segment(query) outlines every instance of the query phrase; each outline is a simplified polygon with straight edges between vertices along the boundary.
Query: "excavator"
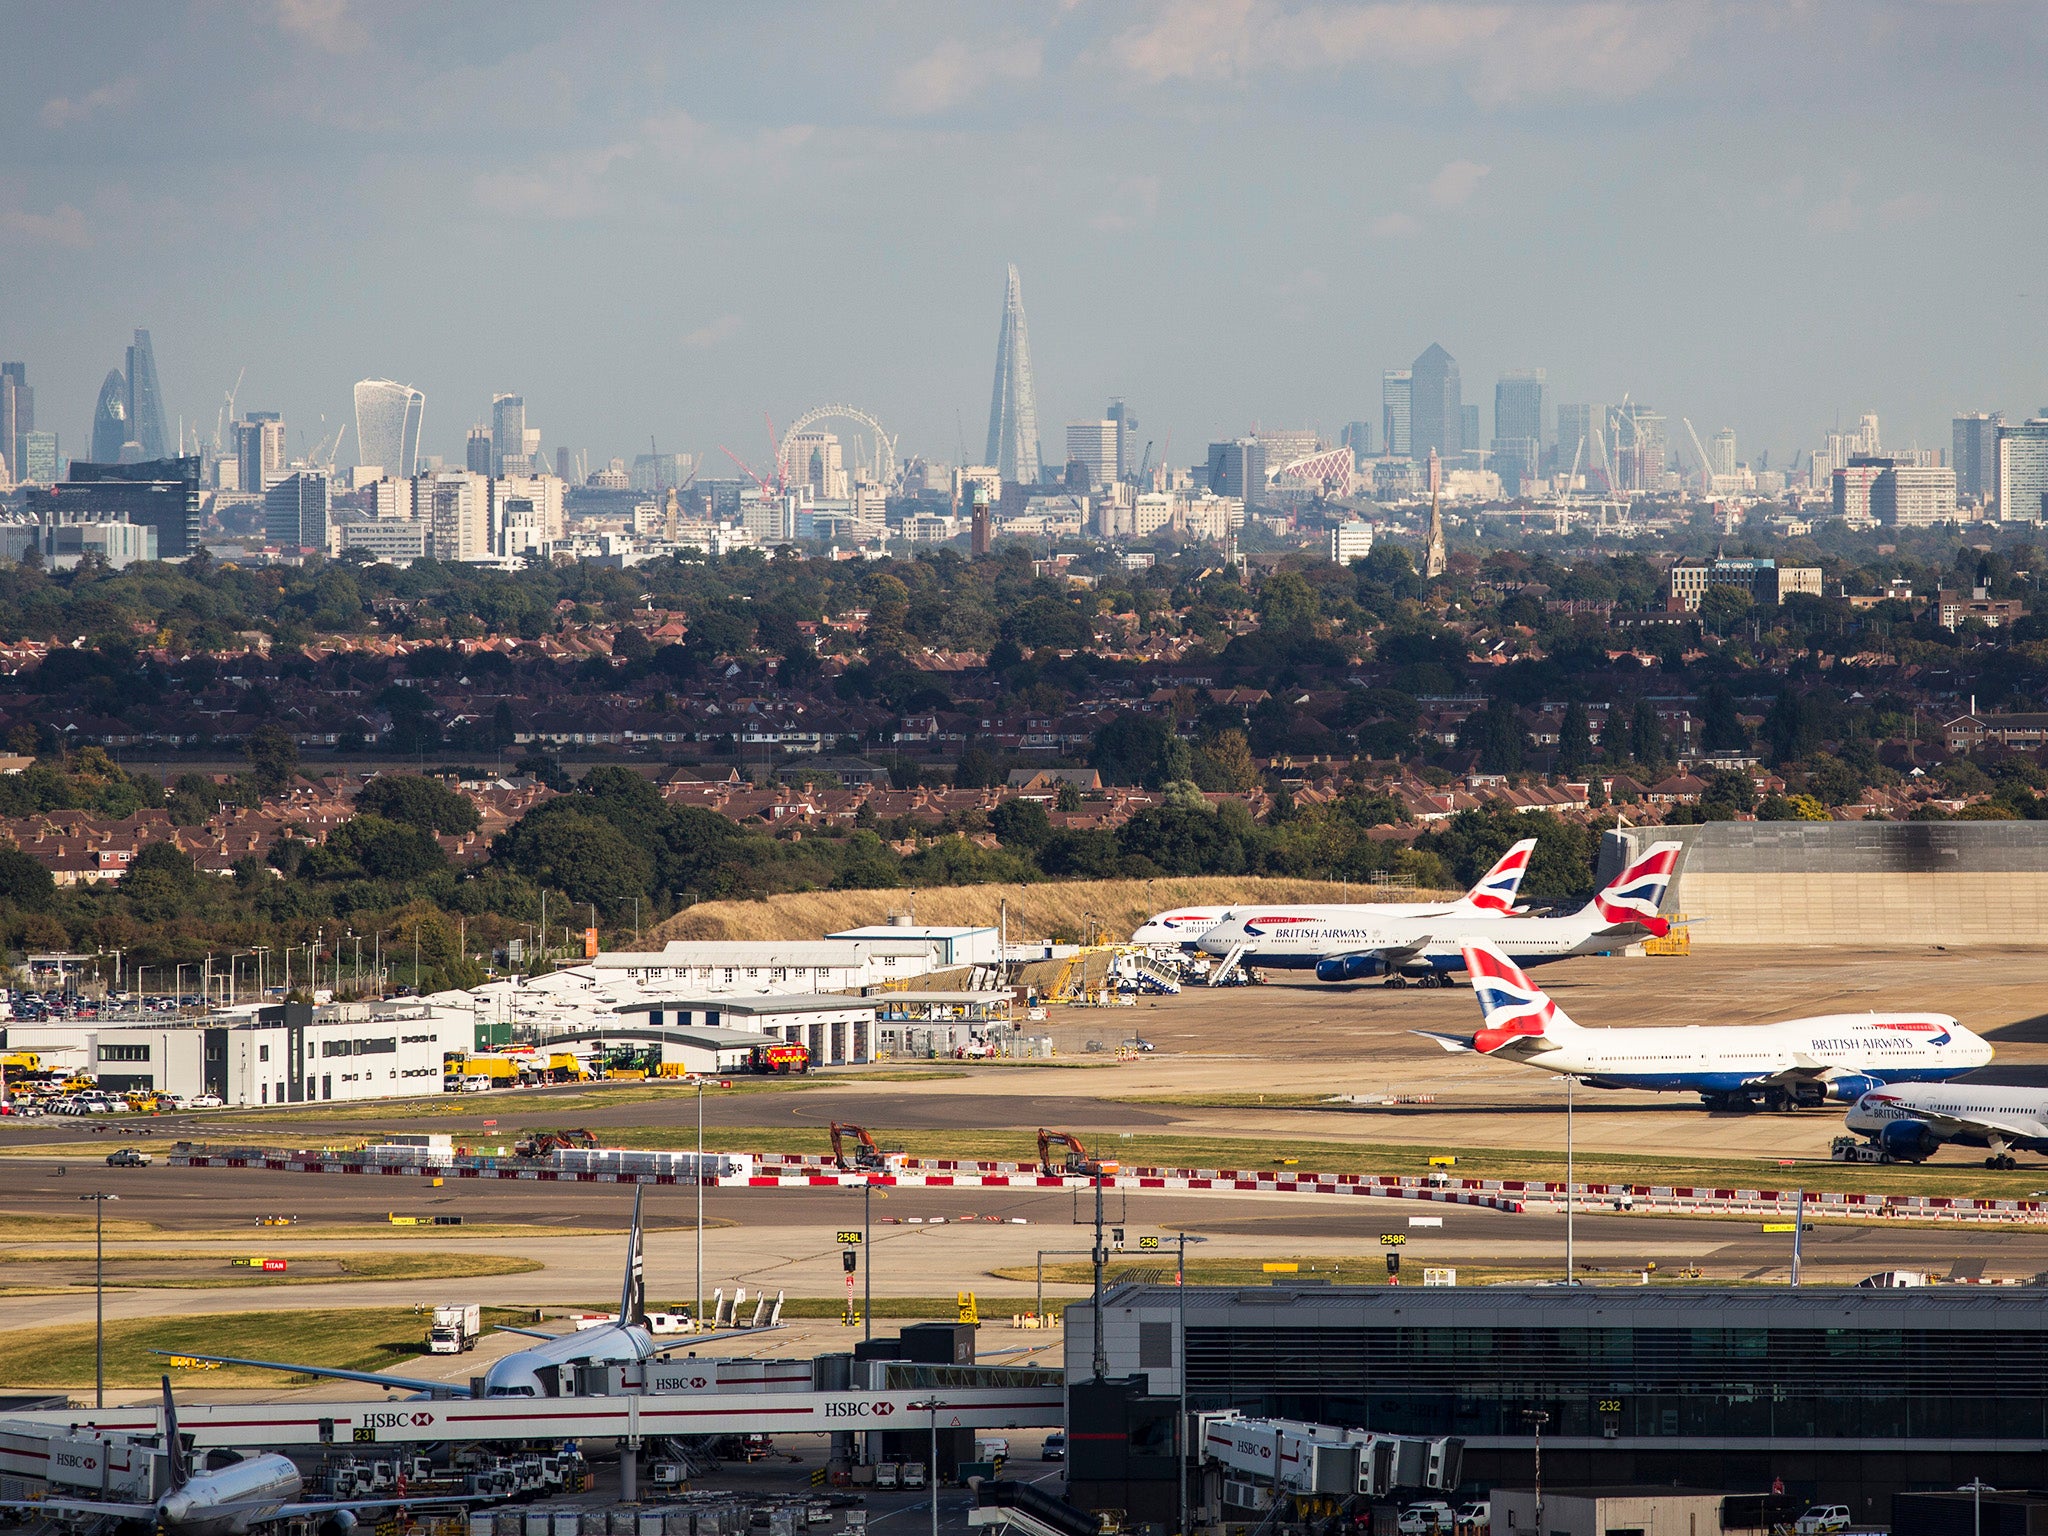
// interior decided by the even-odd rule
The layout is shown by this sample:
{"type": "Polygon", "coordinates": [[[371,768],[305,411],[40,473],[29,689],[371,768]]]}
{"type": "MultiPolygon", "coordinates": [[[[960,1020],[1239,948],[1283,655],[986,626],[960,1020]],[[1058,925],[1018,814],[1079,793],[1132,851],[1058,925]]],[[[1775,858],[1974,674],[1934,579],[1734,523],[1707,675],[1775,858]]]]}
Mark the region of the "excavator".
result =
{"type": "Polygon", "coordinates": [[[886,1171],[888,1165],[886,1156],[866,1129],[852,1123],[833,1122],[829,1128],[834,1161],[839,1171],[886,1171]],[[855,1140],[855,1146],[851,1161],[846,1156],[843,1139],[850,1136],[855,1140]]]}
{"type": "Polygon", "coordinates": [[[576,1148],[581,1149],[594,1149],[599,1144],[593,1133],[586,1129],[573,1129],[563,1131],[545,1130],[534,1132],[515,1141],[514,1154],[521,1158],[545,1158],[557,1150],[576,1148]]]}
{"type": "Polygon", "coordinates": [[[1040,1172],[1047,1177],[1075,1176],[1093,1178],[1116,1173],[1120,1166],[1118,1162],[1091,1158],[1082,1142],[1071,1133],[1041,1127],[1038,1132],[1038,1153],[1040,1172]],[[1064,1148],[1064,1157],[1057,1165],[1053,1160],[1054,1147],[1064,1148]]]}

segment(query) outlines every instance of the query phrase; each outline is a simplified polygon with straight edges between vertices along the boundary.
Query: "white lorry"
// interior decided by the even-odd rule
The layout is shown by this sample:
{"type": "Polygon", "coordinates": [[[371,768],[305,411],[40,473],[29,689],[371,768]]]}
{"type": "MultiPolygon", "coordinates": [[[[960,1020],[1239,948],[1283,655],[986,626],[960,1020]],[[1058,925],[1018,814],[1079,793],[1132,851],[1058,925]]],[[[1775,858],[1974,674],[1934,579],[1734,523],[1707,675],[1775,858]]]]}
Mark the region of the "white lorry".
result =
{"type": "Polygon", "coordinates": [[[426,1338],[427,1353],[436,1354],[457,1354],[474,1350],[480,1335],[480,1307],[476,1304],[435,1306],[426,1338]]]}

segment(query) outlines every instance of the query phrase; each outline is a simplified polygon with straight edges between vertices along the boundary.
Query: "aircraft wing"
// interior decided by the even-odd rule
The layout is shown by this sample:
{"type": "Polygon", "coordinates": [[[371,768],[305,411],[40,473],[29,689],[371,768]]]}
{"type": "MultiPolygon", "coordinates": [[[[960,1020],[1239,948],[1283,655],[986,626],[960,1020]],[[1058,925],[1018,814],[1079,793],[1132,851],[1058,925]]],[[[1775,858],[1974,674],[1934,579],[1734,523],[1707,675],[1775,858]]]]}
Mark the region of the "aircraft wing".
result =
{"type": "Polygon", "coordinates": [[[0,1508],[34,1511],[87,1514],[153,1522],[156,1517],[156,1506],[152,1504],[125,1502],[110,1502],[58,1497],[33,1500],[0,1501],[0,1508]]]}
{"type": "Polygon", "coordinates": [[[741,1328],[705,1335],[692,1335],[679,1338],[676,1343],[660,1348],[650,1358],[660,1361],[667,1361],[677,1351],[687,1348],[693,1350],[704,1344],[740,1337],[754,1337],[781,1330],[784,1325],[778,1323],[772,1326],[766,1325],[759,1328],[741,1328]]]}
{"type": "Polygon", "coordinates": [[[546,1340],[551,1340],[565,1335],[551,1334],[542,1330],[499,1324],[495,1331],[506,1332],[546,1340]]]}
{"type": "MultiPolygon", "coordinates": [[[[453,1493],[432,1493],[361,1500],[349,1499],[320,1502],[289,1503],[276,1507],[275,1518],[317,1518],[345,1510],[351,1513],[426,1505],[441,1505],[479,1501],[497,1496],[492,1495],[453,1493]]],[[[269,1507],[260,1503],[244,1506],[219,1506],[225,1510],[234,1511],[244,1508],[269,1507]]]]}
{"type": "Polygon", "coordinates": [[[1420,1030],[1409,1030],[1410,1033],[1435,1042],[1444,1050],[1451,1053],[1471,1053],[1475,1049],[1469,1037],[1465,1037],[1420,1030]]]}
{"type": "MultiPolygon", "coordinates": [[[[471,1395],[467,1385],[387,1374],[245,1358],[210,1356],[181,1350],[176,1352],[182,1358],[321,1377],[355,1381],[394,1388],[465,1398],[471,1395]]],[[[169,1355],[174,1352],[157,1350],[152,1353],[169,1355]]]]}

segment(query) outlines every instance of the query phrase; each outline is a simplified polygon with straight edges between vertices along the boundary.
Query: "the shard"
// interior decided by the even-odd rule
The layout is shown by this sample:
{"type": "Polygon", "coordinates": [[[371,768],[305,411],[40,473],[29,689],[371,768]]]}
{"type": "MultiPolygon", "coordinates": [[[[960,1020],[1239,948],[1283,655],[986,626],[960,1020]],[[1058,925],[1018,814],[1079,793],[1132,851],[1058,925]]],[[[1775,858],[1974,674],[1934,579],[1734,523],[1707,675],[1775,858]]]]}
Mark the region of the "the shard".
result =
{"type": "Polygon", "coordinates": [[[1021,295],[1021,281],[1016,265],[1010,264],[998,345],[985,463],[998,469],[1004,482],[1035,484],[1040,477],[1040,458],[1033,379],[1030,360],[1027,323],[1021,295]]]}
{"type": "Polygon", "coordinates": [[[387,478],[409,478],[415,475],[423,410],[423,394],[416,389],[387,379],[361,380],[353,387],[359,464],[380,466],[387,478]]]}
{"type": "Polygon", "coordinates": [[[129,439],[141,445],[143,460],[153,461],[167,458],[165,413],[149,331],[138,329],[134,333],[134,343],[127,350],[127,363],[129,439]]]}

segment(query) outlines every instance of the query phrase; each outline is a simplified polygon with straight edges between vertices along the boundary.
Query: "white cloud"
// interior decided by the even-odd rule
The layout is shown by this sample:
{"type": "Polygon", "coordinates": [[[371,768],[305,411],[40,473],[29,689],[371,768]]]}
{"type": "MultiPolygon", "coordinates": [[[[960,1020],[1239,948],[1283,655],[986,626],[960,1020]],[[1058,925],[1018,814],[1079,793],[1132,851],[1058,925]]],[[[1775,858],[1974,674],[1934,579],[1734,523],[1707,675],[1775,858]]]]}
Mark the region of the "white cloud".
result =
{"type": "Polygon", "coordinates": [[[1469,200],[1490,171],[1490,166],[1465,159],[1448,162],[1429,183],[1426,190],[1429,201],[1438,208],[1448,209],[1460,206],[1469,200]]]}
{"type": "Polygon", "coordinates": [[[1091,227],[1101,232],[1118,232],[1130,230],[1151,222],[1156,215],[1161,201],[1161,181],[1157,176],[1145,175],[1122,179],[1115,188],[1111,205],[1090,219],[1091,227]]]}
{"type": "Polygon", "coordinates": [[[1011,39],[985,46],[973,46],[958,40],[943,41],[928,54],[901,67],[894,76],[886,106],[892,112],[906,117],[939,113],[967,101],[987,82],[1028,80],[1039,76],[1043,61],[1042,45],[1036,40],[1011,39]]]}
{"type": "Polygon", "coordinates": [[[40,119],[45,127],[59,129],[87,119],[100,111],[124,106],[133,99],[137,87],[134,78],[126,78],[97,87],[77,98],[58,96],[46,101],[40,111],[40,119]]]}
{"type": "Polygon", "coordinates": [[[345,54],[359,51],[368,41],[367,31],[350,9],[350,0],[274,0],[273,13],[280,30],[327,52],[345,54]]]}
{"type": "Polygon", "coordinates": [[[1667,4],[1651,0],[1566,0],[1542,4],[1462,3],[1458,0],[1391,0],[1354,4],[1333,0],[1288,5],[1281,0],[1164,0],[1147,19],[1113,38],[1109,57],[1122,69],[1154,83],[1185,79],[1233,81],[1268,72],[1333,71],[1362,65],[1405,71],[1445,70],[1462,77],[1471,96],[1492,106],[1555,95],[1630,96],[1646,89],[1677,65],[1706,21],[1705,3],[1667,4]]]}
{"type": "Polygon", "coordinates": [[[534,167],[482,174],[473,181],[470,192],[473,203],[483,211],[507,216],[570,219],[586,218],[603,211],[608,201],[605,177],[614,164],[635,154],[634,145],[617,144],[590,151],[550,156],[534,167]]]}
{"type": "Polygon", "coordinates": [[[75,249],[83,248],[91,244],[84,215],[76,206],[66,203],[47,213],[37,213],[17,208],[0,208],[0,237],[27,243],[46,244],[75,249]]]}
{"type": "Polygon", "coordinates": [[[1376,217],[1368,227],[1369,233],[1376,238],[1389,239],[1410,238],[1419,234],[1422,228],[1421,221],[1411,214],[1403,211],[1396,211],[1376,217]]]}
{"type": "Polygon", "coordinates": [[[711,348],[737,335],[743,327],[742,317],[735,314],[726,314],[706,324],[683,334],[677,341],[680,346],[687,349],[699,350],[711,348]]]}

